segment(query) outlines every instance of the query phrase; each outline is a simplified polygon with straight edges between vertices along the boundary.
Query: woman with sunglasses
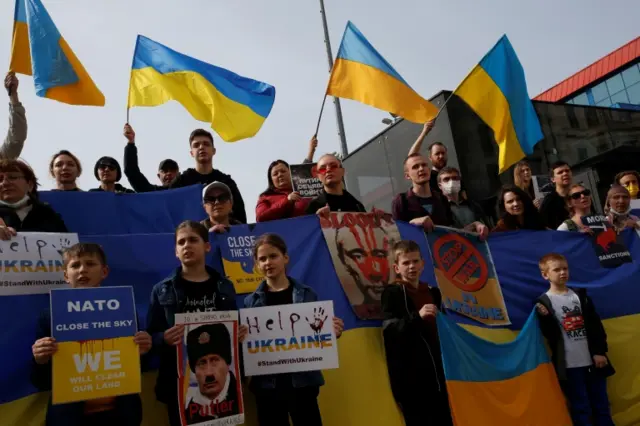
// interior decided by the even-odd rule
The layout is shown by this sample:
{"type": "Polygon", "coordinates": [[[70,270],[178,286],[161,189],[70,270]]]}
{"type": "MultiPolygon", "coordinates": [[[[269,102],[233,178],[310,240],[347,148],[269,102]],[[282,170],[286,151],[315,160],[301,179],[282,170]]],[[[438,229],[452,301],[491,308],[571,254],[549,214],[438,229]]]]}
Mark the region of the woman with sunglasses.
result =
{"type": "Polygon", "coordinates": [[[219,181],[215,181],[208,185],[203,190],[203,205],[208,217],[199,223],[204,225],[209,232],[218,233],[223,233],[228,231],[230,226],[242,224],[231,216],[233,208],[233,197],[229,186],[219,181]]]}
{"type": "Polygon", "coordinates": [[[68,150],[62,150],[53,155],[50,162],[49,169],[50,175],[55,179],[56,187],[53,191],[82,191],[77,185],[77,180],[80,176],[82,172],[82,167],[78,158],[68,150]]]}
{"type": "Polygon", "coordinates": [[[543,224],[538,212],[531,199],[526,192],[516,186],[509,186],[503,188],[498,199],[498,209],[500,214],[500,218],[496,226],[491,232],[500,232],[522,230],[542,230],[546,229],[543,224]]]}
{"type": "Polygon", "coordinates": [[[91,192],[103,192],[126,193],[136,193],[132,190],[124,187],[118,183],[123,175],[119,163],[114,158],[105,156],[99,159],[96,163],[94,169],[94,176],[100,181],[100,185],[98,188],[90,189],[91,192]]]}
{"type": "Polygon", "coordinates": [[[583,225],[581,218],[584,216],[591,215],[591,205],[592,201],[591,196],[591,191],[580,184],[575,184],[570,187],[566,197],[567,206],[570,214],[570,218],[564,221],[556,230],[560,231],[581,232],[590,233],[591,231],[589,227],[583,225]]]}

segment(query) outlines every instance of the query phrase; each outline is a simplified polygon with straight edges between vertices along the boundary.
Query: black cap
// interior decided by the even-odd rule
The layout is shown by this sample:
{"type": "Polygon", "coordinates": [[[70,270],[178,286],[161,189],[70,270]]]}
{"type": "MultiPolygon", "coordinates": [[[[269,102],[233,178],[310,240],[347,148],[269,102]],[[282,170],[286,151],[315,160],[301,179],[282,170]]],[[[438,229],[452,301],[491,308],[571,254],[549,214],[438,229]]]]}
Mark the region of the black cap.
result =
{"type": "Polygon", "coordinates": [[[179,166],[178,166],[177,162],[171,159],[166,159],[162,161],[161,161],[159,165],[158,170],[166,171],[171,170],[179,170],[179,166]]]}
{"type": "Polygon", "coordinates": [[[194,373],[196,363],[201,357],[212,354],[218,355],[224,359],[227,364],[231,364],[231,339],[230,334],[225,324],[221,323],[213,323],[200,326],[190,331],[187,335],[187,352],[190,368],[194,373]]]}
{"type": "Polygon", "coordinates": [[[99,159],[96,163],[94,169],[94,175],[98,181],[100,179],[98,174],[98,170],[101,165],[106,165],[111,166],[115,168],[117,173],[116,182],[120,181],[122,174],[120,166],[116,159],[112,157],[104,156],[99,159]]]}

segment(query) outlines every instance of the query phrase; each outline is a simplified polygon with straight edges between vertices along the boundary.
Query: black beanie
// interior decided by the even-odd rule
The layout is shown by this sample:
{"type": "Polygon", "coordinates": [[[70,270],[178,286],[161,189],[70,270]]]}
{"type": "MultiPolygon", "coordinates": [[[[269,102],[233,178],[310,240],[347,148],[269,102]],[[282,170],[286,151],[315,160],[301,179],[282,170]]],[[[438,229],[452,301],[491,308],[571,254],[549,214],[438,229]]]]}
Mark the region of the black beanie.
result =
{"type": "Polygon", "coordinates": [[[117,175],[116,178],[116,182],[119,182],[122,176],[121,168],[119,164],[116,159],[111,157],[105,156],[99,159],[96,163],[94,167],[94,175],[98,181],[100,179],[98,173],[99,166],[103,164],[113,166],[116,168],[117,175]]]}
{"type": "Polygon", "coordinates": [[[224,359],[227,364],[231,364],[231,339],[230,334],[225,324],[221,323],[213,323],[200,326],[190,331],[187,335],[187,354],[191,371],[195,373],[195,367],[197,362],[201,357],[212,354],[218,355],[224,359]]]}

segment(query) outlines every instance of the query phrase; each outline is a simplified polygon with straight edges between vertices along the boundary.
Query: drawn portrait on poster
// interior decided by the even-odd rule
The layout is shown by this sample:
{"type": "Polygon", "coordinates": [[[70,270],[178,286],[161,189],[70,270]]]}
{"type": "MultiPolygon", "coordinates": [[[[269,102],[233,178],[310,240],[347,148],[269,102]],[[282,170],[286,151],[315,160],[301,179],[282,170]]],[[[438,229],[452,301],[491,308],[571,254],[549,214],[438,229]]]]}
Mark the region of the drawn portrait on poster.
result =
{"type": "Polygon", "coordinates": [[[395,275],[393,271],[393,258],[392,247],[395,242],[401,239],[398,229],[391,215],[381,211],[377,211],[369,213],[353,213],[331,212],[329,218],[321,218],[321,224],[326,243],[330,252],[335,270],[349,301],[358,317],[362,319],[382,319],[380,300],[384,288],[395,280],[395,275]]]}
{"type": "Polygon", "coordinates": [[[239,365],[238,344],[238,313],[234,311],[220,311],[183,314],[176,314],[176,324],[185,324],[183,344],[178,346],[178,390],[179,406],[183,408],[181,415],[182,426],[192,425],[207,426],[233,425],[244,423],[244,409],[239,365]]]}

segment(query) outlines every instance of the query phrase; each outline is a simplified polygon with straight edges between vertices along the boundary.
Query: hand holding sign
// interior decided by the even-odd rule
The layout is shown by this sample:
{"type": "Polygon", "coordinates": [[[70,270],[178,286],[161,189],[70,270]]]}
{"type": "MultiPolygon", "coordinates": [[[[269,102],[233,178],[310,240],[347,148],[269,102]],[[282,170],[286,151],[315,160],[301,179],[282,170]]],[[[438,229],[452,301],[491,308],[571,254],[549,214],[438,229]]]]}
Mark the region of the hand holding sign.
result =
{"type": "Polygon", "coordinates": [[[151,349],[152,345],[152,339],[150,335],[145,331],[140,331],[135,334],[134,338],[134,342],[138,345],[140,354],[143,355],[147,353],[151,349]]]}
{"type": "Polygon", "coordinates": [[[431,316],[431,317],[435,317],[438,312],[438,311],[437,307],[433,304],[426,304],[420,309],[419,314],[422,319],[426,319],[431,316]]]}
{"type": "Polygon", "coordinates": [[[302,198],[298,192],[293,192],[289,194],[287,198],[289,202],[295,203],[296,202],[301,200],[302,198]]]}
{"type": "Polygon", "coordinates": [[[164,340],[168,345],[175,346],[182,342],[182,340],[184,333],[184,328],[185,328],[184,324],[179,324],[170,328],[164,332],[164,340]]]}
{"type": "Polygon", "coordinates": [[[334,316],[333,321],[333,325],[336,338],[340,338],[342,333],[344,329],[344,323],[342,319],[334,316]]]}
{"type": "Polygon", "coordinates": [[[53,355],[57,351],[58,347],[56,342],[54,338],[50,337],[46,337],[37,340],[32,347],[32,352],[36,363],[42,365],[48,363],[53,355]]]}

